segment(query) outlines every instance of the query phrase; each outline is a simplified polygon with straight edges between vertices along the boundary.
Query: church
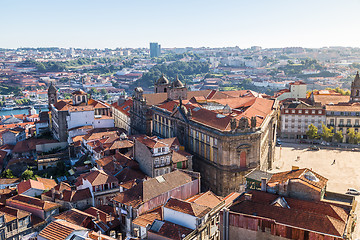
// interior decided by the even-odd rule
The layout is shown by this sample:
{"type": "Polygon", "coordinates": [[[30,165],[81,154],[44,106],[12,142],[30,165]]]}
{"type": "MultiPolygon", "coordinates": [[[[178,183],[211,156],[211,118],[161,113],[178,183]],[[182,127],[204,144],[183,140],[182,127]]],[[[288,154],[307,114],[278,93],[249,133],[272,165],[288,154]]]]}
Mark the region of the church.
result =
{"type": "Polygon", "coordinates": [[[193,162],[193,169],[201,173],[204,190],[211,190],[217,194],[224,196],[234,191],[239,191],[245,180],[244,176],[253,169],[260,169],[264,170],[271,169],[273,165],[277,124],[277,117],[279,109],[277,100],[264,97],[260,94],[249,90],[231,91],[206,90],[200,91],[188,91],[187,87],[177,78],[171,82],[163,75],[154,83],[154,94],[145,94],[140,86],[135,89],[132,108],[130,113],[132,133],[139,134],[153,135],[164,138],[178,137],[181,145],[185,146],[186,151],[194,155],[193,162]]]}

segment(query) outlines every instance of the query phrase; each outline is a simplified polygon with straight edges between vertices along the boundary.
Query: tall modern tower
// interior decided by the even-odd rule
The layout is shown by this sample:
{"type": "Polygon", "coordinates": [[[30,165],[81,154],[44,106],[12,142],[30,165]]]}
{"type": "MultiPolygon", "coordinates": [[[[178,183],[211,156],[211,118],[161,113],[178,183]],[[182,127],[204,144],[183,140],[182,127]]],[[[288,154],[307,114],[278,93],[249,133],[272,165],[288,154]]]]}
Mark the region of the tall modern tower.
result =
{"type": "Polygon", "coordinates": [[[150,56],[151,58],[155,57],[159,57],[161,54],[161,45],[157,43],[150,43],[150,56]]]}

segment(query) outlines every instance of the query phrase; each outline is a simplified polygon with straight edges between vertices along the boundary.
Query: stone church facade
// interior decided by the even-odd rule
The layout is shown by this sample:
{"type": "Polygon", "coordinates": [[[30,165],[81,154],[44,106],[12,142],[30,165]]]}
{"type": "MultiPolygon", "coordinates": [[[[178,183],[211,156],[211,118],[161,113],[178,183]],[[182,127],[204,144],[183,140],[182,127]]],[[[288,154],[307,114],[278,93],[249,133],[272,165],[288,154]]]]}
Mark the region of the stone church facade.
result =
{"type": "Polygon", "coordinates": [[[250,171],[257,168],[262,170],[271,169],[273,165],[277,125],[278,103],[275,99],[264,99],[249,91],[236,91],[222,92],[214,90],[191,92],[177,79],[173,83],[166,82],[161,77],[155,85],[155,93],[143,95],[139,89],[135,90],[133,109],[138,113],[140,109],[144,114],[137,114],[133,113],[131,122],[148,135],[154,135],[165,138],[176,136],[187,151],[194,155],[193,162],[193,169],[201,173],[203,190],[211,190],[217,194],[223,196],[233,191],[238,191],[245,182],[244,176],[250,171]],[[160,90],[166,88],[166,93],[160,90]],[[155,103],[150,105],[147,101],[155,103]],[[133,119],[138,119],[136,124],[133,119]],[[161,83],[161,87],[156,85],[161,83]]]}

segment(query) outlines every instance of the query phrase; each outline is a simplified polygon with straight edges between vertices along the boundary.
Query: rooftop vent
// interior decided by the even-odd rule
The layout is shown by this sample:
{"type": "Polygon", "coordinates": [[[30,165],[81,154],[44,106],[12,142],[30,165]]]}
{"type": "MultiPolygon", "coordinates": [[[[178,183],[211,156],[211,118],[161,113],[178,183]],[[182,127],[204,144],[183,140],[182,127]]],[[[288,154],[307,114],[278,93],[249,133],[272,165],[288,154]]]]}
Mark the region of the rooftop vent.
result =
{"type": "Polygon", "coordinates": [[[226,117],[226,116],[221,114],[217,114],[216,117],[221,119],[222,118],[226,117]]]}

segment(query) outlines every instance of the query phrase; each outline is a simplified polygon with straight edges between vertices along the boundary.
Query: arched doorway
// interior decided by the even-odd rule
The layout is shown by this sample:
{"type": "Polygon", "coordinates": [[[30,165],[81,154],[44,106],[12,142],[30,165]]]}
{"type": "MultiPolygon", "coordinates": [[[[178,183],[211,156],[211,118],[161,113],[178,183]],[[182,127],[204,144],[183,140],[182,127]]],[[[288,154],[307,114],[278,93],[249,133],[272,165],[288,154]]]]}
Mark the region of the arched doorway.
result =
{"type": "Polygon", "coordinates": [[[246,151],[242,151],[240,154],[240,166],[241,168],[245,168],[246,166],[246,151]]]}

